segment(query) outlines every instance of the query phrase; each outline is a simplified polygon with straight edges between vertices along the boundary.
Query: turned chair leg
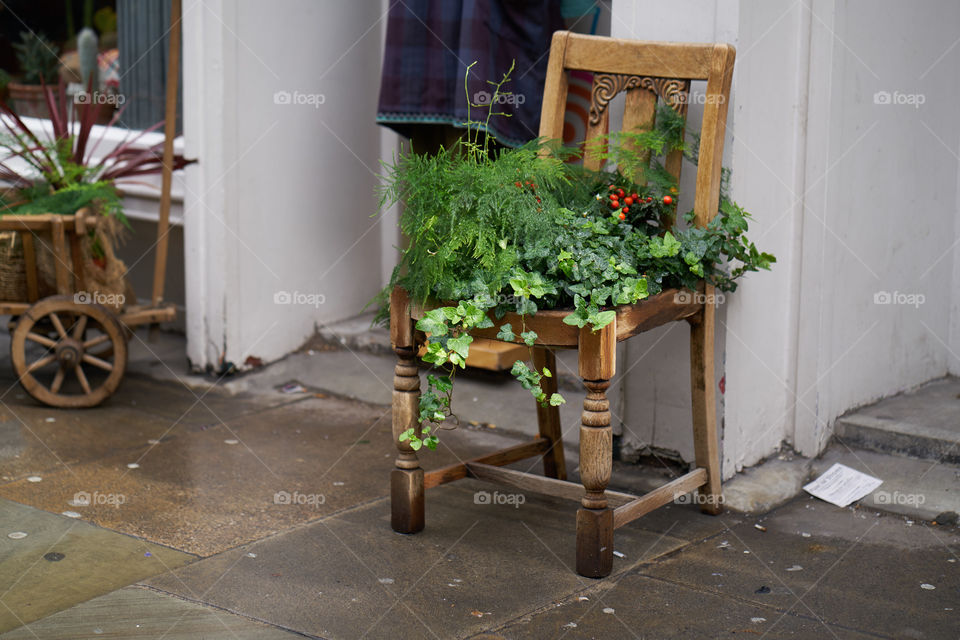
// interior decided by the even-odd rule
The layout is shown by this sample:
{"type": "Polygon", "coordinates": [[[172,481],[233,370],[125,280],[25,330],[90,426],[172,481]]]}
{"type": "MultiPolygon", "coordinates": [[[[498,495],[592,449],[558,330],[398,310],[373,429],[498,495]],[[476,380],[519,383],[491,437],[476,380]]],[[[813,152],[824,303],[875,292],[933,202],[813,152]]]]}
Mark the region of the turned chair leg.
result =
{"type": "MultiPolygon", "coordinates": [[[[562,438],[559,407],[549,405],[545,407],[537,403],[537,409],[538,431],[540,436],[550,441],[552,447],[543,455],[544,475],[566,481],[566,472],[562,438]]],[[[558,391],[557,382],[556,359],[554,352],[547,348],[538,346],[533,349],[533,363],[538,372],[542,372],[545,367],[551,372],[552,377],[544,378],[541,384],[548,397],[558,391]]]]}
{"type": "Polygon", "coordinates": [[[612,433],[609,406],[606,390],[615,371],[616,323],[615,321],[595,333],[588,327],[581,329],[579,344],[579,373],[588,391],[584,404],[580,434],[580,475],[585,491],[577,517],[576,571],[581,575],[593,578],[605,577],[611,573],[613,560],[613,510],[609,507],[605,493],[612,471],[612,433]]]}
{"type": "MultiPolygon", "coordinates": [[[[722,512],[722,482],[718,440],[715,391],[714,346],[715,306],[709,302],[699,313],[688,319],[691,328],[690,356],[695,462],[696,466],[707,471],[708,479],[707,484],[697,490],[701,512],[716,515],[722,512]]],[[[714,287],[707,286],[705,290],[706,300],[713,300],[714,287]]]]}
{"type": "Polygon", "coordinates": [[[395,464],[396,468],[391,472],[391,525],[394,531],[402,533],[415,533],[424,529],[424,472],[415,453],[410,446],[409,441],[399,442],[400,435],[411,428],[420,429],[417,418],[420,393],[420,378],[416,359],[417,349],[412,321],[409,314],[409,301],[403,289],[395,288],[391,296],[391,340],[398,359],[395,371],[392,405],[392,435],[399,452],[395,464]]]}

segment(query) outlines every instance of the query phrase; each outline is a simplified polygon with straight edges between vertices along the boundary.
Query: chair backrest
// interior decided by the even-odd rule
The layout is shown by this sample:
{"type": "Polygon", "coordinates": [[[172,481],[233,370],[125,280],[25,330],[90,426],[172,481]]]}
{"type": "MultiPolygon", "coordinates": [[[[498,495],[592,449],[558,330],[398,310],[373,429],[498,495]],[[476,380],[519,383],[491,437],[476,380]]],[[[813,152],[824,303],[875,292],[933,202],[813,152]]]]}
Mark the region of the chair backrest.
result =
{"type": "MultiPolygon", "coordinates": [[[[539,136],[550,139],[562,139],[565,107],[568,89],[567,70],[582,70],[594,73],[586,140],[607,133],[609,126],[609,103],[619,92],[627,91],[622,130],[638,132],[653,128],[658,98],[685,117],[691,82],[699,80],[706,82],[694,202],[697,226],[705,226],[717,212],[721,180],[721,167],[728,102],[735,55],[735,49],[729,44],[698,44],[631,41],[559,31],[553,35],[545,84],[539,136]]],[[[679,180],[682,152],[674,151],[666,157],[665,168],[679,180]]],[[[588,149],[583,161],[586,168],[600,168],[600,159],[588,149]]]]}

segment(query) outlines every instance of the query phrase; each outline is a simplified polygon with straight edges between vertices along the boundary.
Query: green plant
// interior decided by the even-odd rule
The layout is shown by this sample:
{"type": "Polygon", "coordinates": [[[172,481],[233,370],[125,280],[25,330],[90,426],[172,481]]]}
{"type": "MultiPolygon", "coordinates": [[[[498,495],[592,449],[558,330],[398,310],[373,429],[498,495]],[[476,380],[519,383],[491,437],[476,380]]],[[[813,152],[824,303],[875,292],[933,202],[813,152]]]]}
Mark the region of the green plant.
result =
{"type": "Polygon", "coordinates": [[[97,60],[99,45],[97,36],[93,29],[89,27],[84,27],[80,32],[77,38],[77,49],[80,62],[81,76],[81,84],[86,87],[88,92],[98,91],[100,86],[98,60],[97,60]]]}
{"type": "MultiPolygon", "coordinates": [[[[501,325],[498,339],[522,342],[532,349],[538,336],[526,327],[526,317],[542,309],[569,309],[564,323],[598,330],[613,320],[616,305],[631,304],[671,287],[694,289],[702,279],[727,292],[736,288],[735,279],[747,272],[769,268],[776,258],[757,249],[746,237],[749,214],[722,193],[716,217],[705,227],[674,228],[679,187],[662,163],[666,153],[680,149],[695,163],[696,147],[684,145],[684,121],[669,107],[659,109],[656,129],[643,133],[623,133],[588,142],[587,149],[607,160],[606,170],[589,171],[567,161],[574,152],[542,139],[516,149],[503,149],[495,155],[480,140],[478,123],[467,122],[470,132],[458,147],[431,155],[402,154],[387,170],[381,196],[381,207],[403,200],[406,205],[399,225],[410,241],[381,299],[380,319],[387,318],[386,293],[395,285],[403,286],[417,304],[442,304],[426,312],[415,327],[429,335],[423,360],[450,371],[444,376],[429,375],[420,403],[419,425],[400,436],[414,448],[437,448],[437,430],[457,426],[449,407],[455,370],[465,367],[474,329],[493,327],[508,310],[520,314],[521,326],[501,325]]],[[[532,368],[518,360],[510,372],[542,404],[555,406],[565,401],[559,394],[546,395],[540,382],[556,373],[532,368]]],[[[493,106],[509,73],[494,88],[493,106]]]]}
{"type": "Polygon", "coordinates": [[[20,33],[21,42],[12,44],[20,67],[23,83],[35,85],[56,83],[58,77],[59,57],[59,48],[43,35],[25,31],[20,33]]]}

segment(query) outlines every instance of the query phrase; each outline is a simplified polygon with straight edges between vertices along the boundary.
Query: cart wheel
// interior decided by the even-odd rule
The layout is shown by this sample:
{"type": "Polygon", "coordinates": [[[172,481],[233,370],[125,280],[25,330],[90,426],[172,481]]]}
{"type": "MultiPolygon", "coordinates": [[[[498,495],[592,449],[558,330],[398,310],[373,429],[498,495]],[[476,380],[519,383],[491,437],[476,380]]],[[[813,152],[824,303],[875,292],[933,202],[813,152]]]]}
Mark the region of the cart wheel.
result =
{"type": "Polygon", "coordinates": [[[76,303],[72,296],[53,296],[42,300],[30,307],[20,318],[11,336],[11,357],[14,370],[23,388],[34,398],[50,406],[65,408],[94,407],[113,394],[122,379],[127,361],[127,345],[123,330],[113,314],[100,305],[76,303]]]}

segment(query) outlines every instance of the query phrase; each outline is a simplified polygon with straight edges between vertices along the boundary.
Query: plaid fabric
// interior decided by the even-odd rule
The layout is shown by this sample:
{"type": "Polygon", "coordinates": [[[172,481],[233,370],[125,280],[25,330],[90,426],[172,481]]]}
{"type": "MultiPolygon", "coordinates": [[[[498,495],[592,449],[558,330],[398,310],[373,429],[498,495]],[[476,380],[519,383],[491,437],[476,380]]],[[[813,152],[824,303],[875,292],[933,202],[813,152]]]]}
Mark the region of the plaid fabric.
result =
{"type": "MultiPolygon", "coordinates": [[[[552,32],[564,28],[559,0],[400,0],[390,7],[377,120],[409,138],[420,124],[448,124],[465,129],[468,105],[464,82],[467,66],[474,62],[468,81],[468,93],[475,104],[493,93],[488,81],[499,81],[515,59],[516,64],[511,81],[502,89],[513,93],[495,108],[512,116],[491,118],[490,131],[502,144],[515,146],[538,137],[543,87],[552,32]]],[[[485,121],[486,110],[471,109],[473,120],[485,121]]]]}

